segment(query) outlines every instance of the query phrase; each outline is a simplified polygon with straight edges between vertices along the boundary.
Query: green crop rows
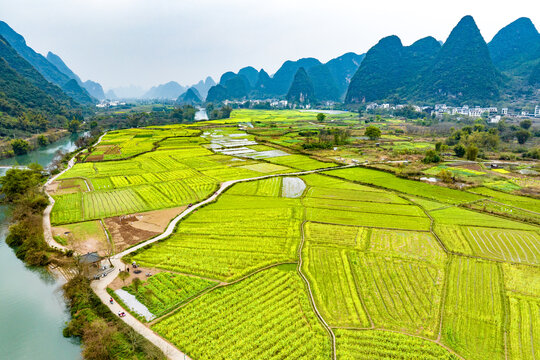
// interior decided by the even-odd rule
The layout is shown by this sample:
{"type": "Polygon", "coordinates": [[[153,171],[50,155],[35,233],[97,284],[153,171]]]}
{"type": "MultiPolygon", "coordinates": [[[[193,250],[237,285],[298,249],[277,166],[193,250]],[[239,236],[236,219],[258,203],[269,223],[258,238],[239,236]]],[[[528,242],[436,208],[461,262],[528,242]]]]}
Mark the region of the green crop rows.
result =
{"type": "Polygon", "coordinates": [[[335,332],[337,345],[337,359],[348,360],[396,359],[407,360],[457,360],[458,357],[450,353],[442,347],[427,340],[386,331],[358,331],[337,329],[335,332]]]}
{"type": "Polygon", "coordinates": [[[448,277],[448,290],[443,323],[443,338],[447,344],[468,359],[502,359],[504,355],[503,331],[504,321],[504,304],[501,279],[502,273],[498,265],[467,258],[457,258],[452,260],[448,277]]]}
{"type": "MultiPolygon", "coordinates": [[[[134,252],[126,258],[142,266],[166,270],[148,279],[136,292],[132,284],[129,290],[159,318],[150,328],[195,359],[332,359],[332,331],[338,359],[540,359],[540,228],[531,221],[538,210],[538,200],[479,187],[468,192],[401,178],[386,172],[356,167],[298,176],[307,186],[300,198],[283,198],[283,176],[235,184],[211,203],[201,207],[182,220],[169,238],[134,252]]],[[[222,181],[304,170],[323,169],[337,166],[302,155],[280,156],[257,161],[212,152],[212,138],[239,133],[235,127],[213,128],[201,136],[192,127],[172,126],[110,135],[103,145],[103,159],[126,158],[139,151],[128,160],[80,162],[60,178],[77,185],[78,192],[57,194],[52,223],[60,224],[190,204],[209,196],[222,181]],[[82,179],[88,181],[90,192],[83,186],[82,179]]],[[[207,122],[211,125],[272,122],[272,126],[256,128],[254,133],[276,136],[276,141],[295,140],[288,127],[296,121],[305,125],[314,120],[315,115],[289,111],[284,112],[235,110],[231,119],[207,122]]],[[[273,149],[265,145],[248,145],[252,150],[265,151],[273,149]]],[[[254,134],[237,136],[252,141],[254,134]]]]}
{"type": "Polygon", "coordinates": [[[206,289],[216,284],[215,282],[195,277],[167,272],[161,272],[152,276],[136,289],[133,284],[123,288],[127,291],[132,294],[151,311],[154,315],[159,316],[170,311],[183,302],[206,289]]]}
{"type": "Polygon", "coordinates": [[[331,345],[329,337],[313,313],[303,284],[297,276],[294,265],[277,267],[263,271],[231,286],[219,288],[181,308],[178,312],[154,325],[152,329],[171,341],[181,349],[187,352],[192,358],[205,359],[329,359],[331,355],[331,345]]]}

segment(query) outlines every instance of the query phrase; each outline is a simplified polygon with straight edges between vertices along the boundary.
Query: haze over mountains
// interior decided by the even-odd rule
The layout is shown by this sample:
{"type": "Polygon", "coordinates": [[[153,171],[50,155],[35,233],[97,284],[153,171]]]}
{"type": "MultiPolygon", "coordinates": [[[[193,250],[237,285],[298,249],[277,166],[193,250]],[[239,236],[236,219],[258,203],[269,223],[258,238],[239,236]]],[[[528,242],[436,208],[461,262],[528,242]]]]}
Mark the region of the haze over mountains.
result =
{"type": "MultiPolygon", "coordinates": [[[[344,101],[350,104],[379,101],[428,103],[445,102],[455,104],[468,103],[472,105],[488,104],[502,100],[508,100],[517,95],[532,101],[539,98],[540,66],[540,35],[529,18],[521,18],[502,29],[487,46],[472,16],[464,16],[444,43],[432,37],[423,38],[408,46],[403,46],[399,37],[394,35],[383,38],[365,54],[347,53],[324,64],[313,58],[306,58],[295,61],[286,61],[271,78],[262,68],[258,73],[258,79],[254,87],[245,74],[228,72],[223,75],[219,85],[210,90],[209,101],[218,101],[248,98],[280,98],[299,99],[299,93],[305,93],[310,101],[344,101]],[[307,78],[302,73],[298,74],[300,68],[304,68],[307,78]],[[314,87],[311,93],[309,83],[314,87]]],[[[254,77],[254,70],[249,73],[254,77]]]]}
{"type": "MultiPolygon", "coordinates": [[[[500,101],[511,101],[516,99],[537,100],[540,96],[540,35],[529,18],[520,18],[500,30],[487,45],[473,18],[465,15],[454,28],[444,43],[432,37],[423,38],[405,47],[397,35],[391,35],[382,39],[364,54],[349,52],[324,63],[315,58],[305,58],[285,61],[272,77],[263,69],[258,70],[252,66],[243,67],[238,72],[228,71],[221,76],[217,85],[210,76],[191,86],[172,81],[155,86],[148,90],[133,86],[109,89],[106,93],[99,83],[90,80],[82,81],[57,54],[49,52],[45,58],[26,45],[26,40],[5,23],[0,21],[0,34],[4,40],[2,47],[6,79],[25,78],[16,85],[26,87],[25,94],[35,91],[38,98],[44,92],[53,98],[47,108],[53,108],[55,102],[61,106],[91,105],[102,99],[134,98],[176,101],[186,104],[198,104],[204,101],[219,102],[226,100],[259,99],[288,99],[294,102],[344,102],[348,104],[361,104],[369,102],[420,103],[430,104],[444,102],[452,104],[486,105],[500,101]],[[12,51],[26,63],[16,59],[12,51]],[[51,91],[53,83],[59,90],[51,91]],[[39,81],[36,72],[42,77],[39,81]]],[[[9,98],[23,107],[32,105],[22,99],[9,98]]],[[[5,99],[14,92],[1,90],[5,99]]]]}

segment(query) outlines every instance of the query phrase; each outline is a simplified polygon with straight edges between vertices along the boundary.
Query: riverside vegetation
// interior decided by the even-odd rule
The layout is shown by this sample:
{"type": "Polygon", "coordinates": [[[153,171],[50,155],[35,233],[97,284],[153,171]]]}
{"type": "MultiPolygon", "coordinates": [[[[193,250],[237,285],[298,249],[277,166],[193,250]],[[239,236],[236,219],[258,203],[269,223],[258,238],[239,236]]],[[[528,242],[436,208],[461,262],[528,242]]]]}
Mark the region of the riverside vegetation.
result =
{"type": "MultiPolygon", "coordinates": [[[[82,354],[85,359],[165,359],[161,351],[128,326],[119,320],[99,299],[92,291],[89,282],[81,273],[77,273],[73,278],[64,285],[65,296],[68,301],[72,318],[64,330],[64,336],[80,338],[85,346],[82,354]]],[[[9,169],[5,176],[0,178],[2,201],[11,207],[12,220],[14,224],[10,226],[6,242],[15,249],[16,256],[31,266],[42,266],[51,265],[55,267],[77,268],[77,261],[71,250],[64,253],[49,247],[45,241],[43,231],[42,212],[48,204],[48,200],[41,188],[46,178],[43,168],[36,164],[31,164],[28,169],[9,169]]]]}
{"type": "MultiPolygon", "coordinates": [[[[537,283],[540,260],[540,227],[520,215],[538,216],[539,198],[521,195],[536,188],[535,176],[523,177],[514,193],[501,191],[491,183],[515,181],[502,174],[481,167],[479,181],[467,183],[461,190],[448,183],[433,184],[417,181],[419,171],[407,172],[407,166],[429,169],[419,156],[409,165],[376,161],[378,153],[392,154],[385,146],[405,141],[388,126],[382,127],[382,146],[372,146],[373,140],[354,139],[367,125],[354,114],[330,114],[319,122],[316,114],[291,111],[234,110],[228,119],[193,124],[157,126],[109,132],[100,144],[82,153],[77,164],[59,178],[51,220],[58,225],[158,209],[177,207],[207,198],[225,181],[270,176],[233,185],[215,200],[184,218],[170,237],[131,253],[124,261],[159,272],[145,280],[130,282],[122,286],[157,317],[146,325],[194,359],[302,358],[377,359],[400,358],[445,359],[533,359],[538,357],[540,287],[537,283]],[[334,148],[305,149],[302,145],[311,141],[334,141],[325,134],[317,140],[311,134],[325,127],[347,129],[351,135],[334,148]],[[306,187],[298,192],[285,189],[282,175],[299,179],[306,187]],[[357,150],[362,143],[372,166],[331,169],[345,163],[358,163],[367,157],[357,150]],[[500,204],[499,212],[473,205],[483,203],[500,204]]],[[[437,140],[425,139],[434,149],[437,140]]],[[[400,124],[402,120],[391,118],[392,124],[400,124]]]]}

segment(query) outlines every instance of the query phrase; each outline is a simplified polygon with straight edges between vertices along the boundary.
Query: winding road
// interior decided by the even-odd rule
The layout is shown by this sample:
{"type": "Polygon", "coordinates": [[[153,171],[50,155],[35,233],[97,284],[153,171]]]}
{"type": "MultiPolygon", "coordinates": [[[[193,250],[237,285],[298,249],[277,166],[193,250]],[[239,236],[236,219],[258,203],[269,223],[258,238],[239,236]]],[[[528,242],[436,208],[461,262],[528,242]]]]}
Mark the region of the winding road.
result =
{"type": "MultiPolygon", "coordinates": [[[[101,279],[92,281],[91,287],[96,294],[105,305],[109,306],[110,310],[115,314],[126,311],[120,305],[115,302],[110,305],[110,296],[106,290],[108,286],[125,266],[121,259],[127,255],[151,244],[169,237],[174,231],[177,225],[181,220],[200,207],[215,201],[227,189],[235,184],[242,182],[259,180],[284,176],[297,176],[320,172],[328,170],[342,169],[356,166],[356,164],[348,165],[288,173],[267,175],[250,178],[227,181],[222,183],[217,191],[206,199],[186,209],[171,221],[163,233],[115,255],[110,259],[113,266],[113,271],[101,279]]],[[[128,312],[126,312],[126,316],[121,318],[128,325],[151,342],[163,352],[169,359],[176,360],[186,360],[190,358],[169,342],[160,336],[128,312]]],[[[56,175],[51,177],[43,186],[45,194],[49,197],[50,205],[44,210],[43,221],[44,236],[48,245],[53,248],[63,251],[69,250],[68,248],[57,243],[53,238],[50,217],[51,212],[54,205],[54,199],[47,191],[46,187],[75,165],[75,160],[78,153],[68,162],[68,166],[63,171],[56,175]]],[[[313,297],[311,300],[316,312],[318,313],[313,297]]],[[[97,140],[96,145],[100,143],[105,133],[97,140]]],[[[320,319],[328,329],[328,326],[321,317],[320,319]]]]}

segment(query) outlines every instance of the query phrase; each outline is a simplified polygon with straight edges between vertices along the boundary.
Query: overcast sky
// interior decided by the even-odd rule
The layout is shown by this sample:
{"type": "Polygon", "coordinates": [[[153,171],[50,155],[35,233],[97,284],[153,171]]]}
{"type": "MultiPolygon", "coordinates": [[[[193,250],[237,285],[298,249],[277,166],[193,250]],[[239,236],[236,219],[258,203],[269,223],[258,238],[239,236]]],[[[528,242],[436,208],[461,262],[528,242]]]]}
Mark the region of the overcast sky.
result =
{"type": "Polygon", "coordinates": [[[131,85],[146,87],[174,80],[186,86],[210,75],[217,80],[222,73],[249,65],[274,73],[284,60],[305,57],[315,57],[324,62],[349,51],[364,53],[382,37],[397,34],[405,45],[429,35],[444,41],[462,16],[469,14],[474,17],[486,41],[490,40],[498,30],[519,17],[528,16],[540,28],[540,0],[459,0],[447,1],[423,0],[272,0],[57,0],[0,0],[0,17],[25,38],[31,47],[45,55],[49,50],[61,56],[70,68],[84,80],[91,79],[99,82],[106,88],[131,85]]]}

